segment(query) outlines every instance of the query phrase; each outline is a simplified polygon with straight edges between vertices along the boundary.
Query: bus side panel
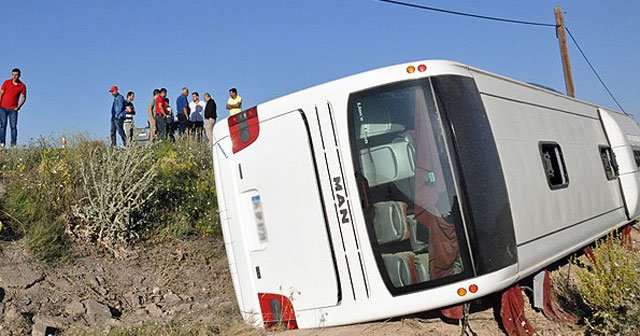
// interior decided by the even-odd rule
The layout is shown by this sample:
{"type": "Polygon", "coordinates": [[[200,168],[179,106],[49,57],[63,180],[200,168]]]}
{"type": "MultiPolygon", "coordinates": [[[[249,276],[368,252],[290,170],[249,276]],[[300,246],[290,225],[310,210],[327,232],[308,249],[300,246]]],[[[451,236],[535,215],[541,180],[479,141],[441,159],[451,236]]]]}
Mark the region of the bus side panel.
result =
{"type": "Polygon", "coordinates": [[[595,107],[507,81],[482,74],[475,74],[493,129],[503,166],[513,212],[519,259],[520,271],[538,267],[568,252],[566,248],[575,248],[618,224],[626,221],[621,191],[617,180],[608,180],[600,157],[599,146],[608,144],[595,107]],[[540,142],[553,142],[560,146],[568,175],[568,186],[551,189],[544,170],[540,142]]]}
{"type": "MultiPolygon", "coordinates": [[[[234,155],[237,163],[238,179],[238,207],[243,246],[250,259],[246,275],[254,280],[256,293],[272,293],[284,295],[290,299],[296,311],[336,305],[338,300],[338,286],[334,263],[326,229],[326,220],[320,194],[306,122],[301,111],[294,111],[260,122],[260,137],[253,144],[234,155]]],[[[259,105],[258,114],[262,113],[259,105]]]]}

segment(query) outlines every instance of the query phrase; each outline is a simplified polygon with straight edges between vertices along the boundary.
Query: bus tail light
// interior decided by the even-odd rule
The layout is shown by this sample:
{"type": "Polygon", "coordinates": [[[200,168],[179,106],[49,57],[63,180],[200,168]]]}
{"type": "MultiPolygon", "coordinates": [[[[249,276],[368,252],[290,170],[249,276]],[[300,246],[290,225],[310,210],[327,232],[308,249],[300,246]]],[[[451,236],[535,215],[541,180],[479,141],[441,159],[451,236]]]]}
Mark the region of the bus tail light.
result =
{"type": "Polygon", "coordinates": [[[466,295],[467,294],[467,290],[464,288],[458,288],[457,293],[461,297],[466,295]]]}
{"type": "Polygon", "coordinates": [[[473,284],[469,286],[469,292],[474,293],[476,293],[478,290],[478,286],[475,284],[473,284]]]}
{"type": "Polygon", "coordinates": [[[252,107],[247,110],[237,114],[228,118],[228,124],[232,145],[232,151],[234,154],[249,146],[251,144],[258,138],[259,132],[259,123],[257,107],[252,107]]]}
{"type": "Polygon", "coordinates": [[[411,65],[412,66],[408,66],[406,69],[406,72],[410,74],[414,73],[416,69],[415,67],[411,65]]]}
{"type": "Polygon", "coordinates": [[[288,298],[282,295],[269,293],[258,293],[259,301],[264,325],[266,329],[283,328],[289,330],[298,328],[292,303],[288,298]]]}
{"type": "Polygon", "coordinates": [[[423,72],[427,70],[427,66],[423,64],[420,64],[418,67],[418,71],[421,72],[423,72]]]}

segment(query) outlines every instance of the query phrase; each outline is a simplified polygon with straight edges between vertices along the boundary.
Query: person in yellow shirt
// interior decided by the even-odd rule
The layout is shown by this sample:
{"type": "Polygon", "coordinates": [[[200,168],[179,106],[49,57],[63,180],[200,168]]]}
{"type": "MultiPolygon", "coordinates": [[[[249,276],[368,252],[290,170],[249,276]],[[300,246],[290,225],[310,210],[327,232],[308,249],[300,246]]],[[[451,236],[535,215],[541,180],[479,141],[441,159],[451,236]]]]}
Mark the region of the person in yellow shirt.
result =
{"type": "Polygon", "coordinates": [[[237,93],[237,89],[232,87],[229,91],[229,95],[230,97],[227,102],[226,107],[226,109],[230,111],[229,112],[230,116],[236,115],[242,111],[242,97],[240,97],[237,93]]]}

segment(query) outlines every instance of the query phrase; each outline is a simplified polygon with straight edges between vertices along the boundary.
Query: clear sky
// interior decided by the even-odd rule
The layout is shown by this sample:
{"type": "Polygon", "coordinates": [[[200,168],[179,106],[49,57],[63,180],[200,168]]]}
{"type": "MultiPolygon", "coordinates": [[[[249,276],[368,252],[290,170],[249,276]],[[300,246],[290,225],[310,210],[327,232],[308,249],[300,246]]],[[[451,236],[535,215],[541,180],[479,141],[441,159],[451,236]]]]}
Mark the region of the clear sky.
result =
{"type": "MultiPolygon", "coordinates": [[[[28,89],[28,100],[19,115],[19,143],[26,143],[32,138],[84,131],[97,138],[108,138],[111,100],[108,88],[115,83],[124,91],[132,90],[137,93],[137,126],[146,125],[146,105],[154,87],[168,87],[172,107],[182,85],[200,93],[211,92],[218,105],[219,118],[229,115],[224,109],[229,87],[236,86],[243,97],[245,108],[300,89],[370,69],[419,59],[451,59],[523,81],[540,83],[564,92],[564,81],[554,28],[513,25],[412,9],[370,0],[250,0],[142,1],[30,0],[26,1],[3,1],[0,62],[0,78],[9,79],[11,67],[19,67],[28,89]]],[[[553,8],[559,2],[565,12],[566,23],[601,75],[627,112],[640,113],[639,67],[640,29],[640,1],[540,1],[412,0],[418,4],[485,15],[554,23],[553,8]]],[[[616,107],[574,47],[569,45],[577,98],[599,104],[616,107]]]]}

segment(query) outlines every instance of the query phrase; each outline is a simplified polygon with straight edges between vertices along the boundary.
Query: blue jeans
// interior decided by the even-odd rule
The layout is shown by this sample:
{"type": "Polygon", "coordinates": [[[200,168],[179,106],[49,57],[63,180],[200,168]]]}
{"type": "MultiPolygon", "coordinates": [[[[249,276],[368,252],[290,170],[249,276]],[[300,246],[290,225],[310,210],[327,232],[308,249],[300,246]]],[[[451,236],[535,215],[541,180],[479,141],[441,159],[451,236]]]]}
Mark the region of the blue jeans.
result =
{"type": "Polygon", "coordinates": [[[116,140],[116,131],[120,136],[122,140],[124,146],[126,146],[126,136],[124,130],[124,119],[121,119],[113,117],[111,119],[111,132],[110,130],[111,145],[115,147],[117,145],[116,140]]]}
{"type": "Polygon", "coordinates": [[[11,133],[11,146],[15,146],[17,141],[17,127],[18,111],[10,109],[0,108],[0,144],[4,147],[6,137],[6,133],[7,119],[8,119],[10,125],[11,133]]]}
{"type": "Polygon", "coordinates": [[[167,135],[166,124],[166,117],[162,115],[158,115],[156,114],[154,118],[155,120],[156,127],[156,131],[158,136],[158,139],[162,140],[166,140],[167,135]]]}

